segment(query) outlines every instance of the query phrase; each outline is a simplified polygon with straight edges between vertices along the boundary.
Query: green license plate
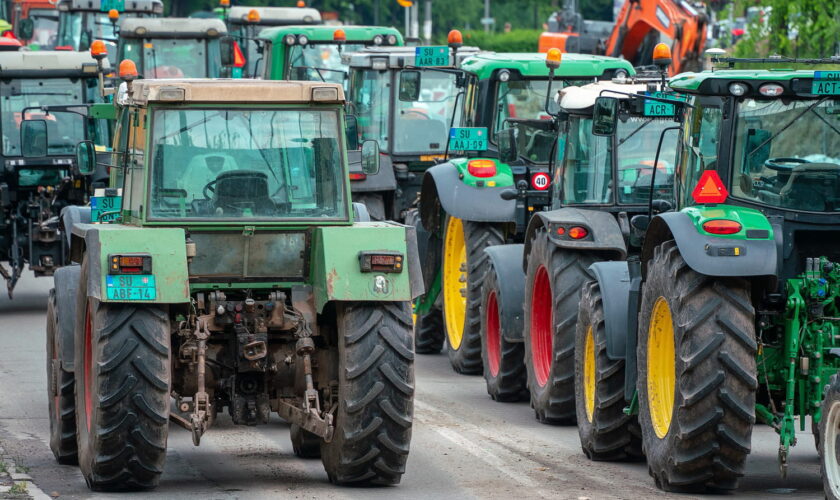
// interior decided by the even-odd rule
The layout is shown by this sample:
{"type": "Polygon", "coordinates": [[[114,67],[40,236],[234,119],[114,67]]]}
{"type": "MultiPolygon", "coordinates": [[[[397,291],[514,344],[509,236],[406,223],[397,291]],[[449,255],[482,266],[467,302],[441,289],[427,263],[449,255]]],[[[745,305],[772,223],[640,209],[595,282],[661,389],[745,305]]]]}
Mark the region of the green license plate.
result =
{"type": "Polygon", "coordinates": [[[815,71],[814,79],[812,85],[812,94],[817,95],[840,95],[840,71],[815,71]]]}
{"type": "Polygon", "coordinates": [[[133,301],[148,301],[156,299],[155,277],[152,275],[106,275],[106,292],[108,300],[133,301]]]}
{"type": "MultiPolygon", "coordinates": [[[[676,115],[676,106],[673,104],[652,100],[645,100],[644,105],[644,116],[659,117],[668,117],[676,115]]],[[[672,93],[660,92],[646,92],[645,95],[664,99],[678,100],[682,100],[681,98],[672,93]]]]}
{"type": "Polygon", "coordinates": [[[420,46],[415,48],[415,66],[420,67],[432,67],[449,66],[449,48],[446,46],[420,46]]]}
{"type": "Polygon", "coordinates": [[[450,129],[450,149],[456,151],[485,151],[488,147],[487,127],[454,127],[450,129]]]}
{"type": "Polygon", "coordinates": [[[91,218],[92,222],[110,222],[117,219],[120,215],[122,198],[121,196],[95,196],[91,198],[91,218]]]}
{"type": "Polygon", "coordinates": [[[125,9],[125,0],[101,0],[100,11],[103,12],[107,12],[113,9],[118,10],[116,11],[123,12],[125,9]]]}

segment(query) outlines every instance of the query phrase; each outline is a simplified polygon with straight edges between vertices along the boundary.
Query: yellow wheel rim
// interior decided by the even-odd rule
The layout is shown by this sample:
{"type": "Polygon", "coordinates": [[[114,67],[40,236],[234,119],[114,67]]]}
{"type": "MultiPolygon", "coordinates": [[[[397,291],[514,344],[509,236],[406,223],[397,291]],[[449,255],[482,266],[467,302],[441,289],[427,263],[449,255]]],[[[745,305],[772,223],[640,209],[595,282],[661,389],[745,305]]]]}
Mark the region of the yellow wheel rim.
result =
{"type": "Polygon", "coordinates": [[[590,325],[587,330],[585,341],[583,375],[584,373],[584,385],[585,407],[587,420],[592,423],[595,405],[595,393],[596,379],[594,343],[592,326],[590,325]]]}
{"type": "Polygon", "coordinates": [[[648,404],[652,426],[658,438],[663,439],[667,434],[671,424],[673,414],[675,387],[675,355],[674,332],[672,317],[669,305],[665,298],[659,297],[655,303],[651,315],[648,333],[647,360],[647,394],[648,404]]]}
{"type": "Polygon", "coordinates": [[[458,350],[462,341],[466,309],[466,289],[467,285],[466,248],[462,220],[449,216],[445,232],[442,277],[442,285],[444,304],[445,327],[449,345],[453,349],[458,350]]]}

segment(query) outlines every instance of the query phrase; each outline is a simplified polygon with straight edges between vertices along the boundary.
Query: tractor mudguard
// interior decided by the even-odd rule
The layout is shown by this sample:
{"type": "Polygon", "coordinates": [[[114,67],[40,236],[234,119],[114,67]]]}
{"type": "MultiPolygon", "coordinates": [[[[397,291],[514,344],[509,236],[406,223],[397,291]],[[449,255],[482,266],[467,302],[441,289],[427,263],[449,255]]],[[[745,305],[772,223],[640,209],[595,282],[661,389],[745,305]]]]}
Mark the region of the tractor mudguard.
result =
{"type": "Polygon", "coordinates": [[[417,250],[416,234],[414,228],[391,222],[358,222],[351,226],[328,226],[315,228],[312,242],[312,278],[316,310],[320,313],[329,301],[386,301],[390,302],[409,301],[423,293],[423,282],[417,250]],[[400,269],[391,271],[362,271],[362,261],[365,253],[375,254],[380,253],[397,254],[403,257],[400,269]]]}
{"type": "Polygon", "coordinates": [[[510,189],[509,185],[494,187],[475,187],[465,184],[462,180],[458,169],[451,162],[429,168],[424,174],[420,199],[420,217],[425,228],[432,232],[437,232],[441,226],[440,209],[449,215],[460,219],[478,222],[514,222],[515,216],[516,200],[503,200],[500,195],[503,190],[510,189]]]}
{"type": "Polygon", "coordinates": [[[371,220],[369,212],[366,206],[362,203],[353,202],[352,205],[353,207],[354,221],[361,222],[370,222],[371,220]]]}
{"type": "Polygon", "coordinates": [[[484,251],[490,258],[497,280],[500,292],[497,298],[498,302],[501,326],[501,331],[506,333],[504,339],[509,342],[523,342],[524,318],[524,311],[523,306],[524,300],[525,274],[519,263],[522,259],[524,244],[511,244],[487,247],[484,251]]]}
{"type": "Polygon", "coordinates": [[[91,221],[91,208],[88,206],[83,207],[79,206],[71,205],[62,209],[60,216],[67,241],[68,249],[71,243],[72,227],[77,224],[89,224],[91,221]]]}
{"type": "Polygon", "coordinates": [[[527,258],[530,252],[530,244],[537,230],[542,227],[547,227],[550,241],[559,247],[582,251],[590,250],[609,253],[615,260],[624,260],[627,256],[626,244],[619,225],[614,215],[608,212],[594,210],[574,208],[563,208],[555,210],[535,213],[529,223],[525,237],[525,246],[522,264],[524,269],[527,265],[527,258]],[[557,232],[556,228],[563,227],[567,229],[572,226],[584,227],[589,234],[584,238],[575,240],[565,235],[561,236],[557,232]]]}
{"type": "Polygon", "coordinates": [[[641,256],[642,263],[648,262],[653,256],[654,248],[669,239],[674,239],[682,256],[689,267],[700,274],[719,277],[758,277],[775,276],[777,269],[777,244],[773,236],[762,239],[732,238],[719,237],[700,233],[688,214],[681,212],[669,212],[655,216],[652,220],[646,234],[641,256]]]}
{"type": "Polygon", "coordinates": [[[629,302],[631,287],[631,278],[627,261],[605,261],[592,264],[589,268],[590,272],[598,282],[603,301],[607,354],[608,358],[612,360],[625,359],[627,351],[627,334],[629,330],[628,320],[629,302]]]}
{"type": "Polygon", "coordinates": [[[189,279],[186,254],[185,233],[182,228],[140,228],[118,224],[80,224],[73,224],[71,235],[71,259],[76,262],[80,262],[85,254],[88,258],[88,295],[102,302],[131,302],[177,304],[190,302],[189,279]],[[137,253],[148,254],[152,258],[150,274],[155,278],[155,299],[138,301],[126,299],[109,298],[107,281],[109,265],[108,256],[114,254],[135,254],[137,253]]]}
{"type": "Polygon", "coordinates": [[[76,312],[76,296],[79,288],[80,274],[81,269],[79,265],[72,265],[57,269],[54,274],[54,283],[56,303],[56,312],[58,323],[58,348],[56,352],[60,353],[62,368],[68,372],[74,372],[74,335],[76,312]]]}
{"type": "MultiPolygon", "coordinates": [[[[391,157],[387,155],[380,155],[380,168],[377,174],[367,174],[364,180],[351,180],[350,184],[351,192],[394,192],[397,188],[397,182],[395,176],[391,157]]],[[[362,173],[361,162],[361,151],[348,151],[349,172],[352,174],[362,173]]]]}

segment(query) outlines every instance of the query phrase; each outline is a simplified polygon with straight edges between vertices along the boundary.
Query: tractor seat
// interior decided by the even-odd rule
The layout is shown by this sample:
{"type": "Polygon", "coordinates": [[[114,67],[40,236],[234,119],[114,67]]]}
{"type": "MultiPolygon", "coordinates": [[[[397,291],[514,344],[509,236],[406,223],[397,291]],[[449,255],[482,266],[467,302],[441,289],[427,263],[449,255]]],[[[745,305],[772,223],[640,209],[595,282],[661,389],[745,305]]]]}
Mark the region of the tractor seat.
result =
{"type": "Polygon", "coordinates": [[[794,167],[787,182],[781,189],[779,194],[782,201],[782,207],[814,211],[829,211],[838,210],[840,203],[840,165],[829,163],[806,163],[794,167]]]}

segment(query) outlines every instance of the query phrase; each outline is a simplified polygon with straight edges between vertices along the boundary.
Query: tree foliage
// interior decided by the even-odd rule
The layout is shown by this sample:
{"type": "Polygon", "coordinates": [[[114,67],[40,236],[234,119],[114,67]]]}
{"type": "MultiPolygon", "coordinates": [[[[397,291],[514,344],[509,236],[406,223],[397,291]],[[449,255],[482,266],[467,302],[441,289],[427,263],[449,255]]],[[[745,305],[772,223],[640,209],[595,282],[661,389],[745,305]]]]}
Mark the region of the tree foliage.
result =
{"type": "Polygon", "coordinates": [[[734,3],[735,13],[744,13],[750,20],[745,35],[735,48],[735,55],[742,57],[764,57],[776,54],[789,57],[813,58],[830,56],[840,54],[840,1],[798,0],[762,0],[760,8],[753,8],[751,12],[746,9],[754,4],[745,0],[739,0],[734,3]]]}

